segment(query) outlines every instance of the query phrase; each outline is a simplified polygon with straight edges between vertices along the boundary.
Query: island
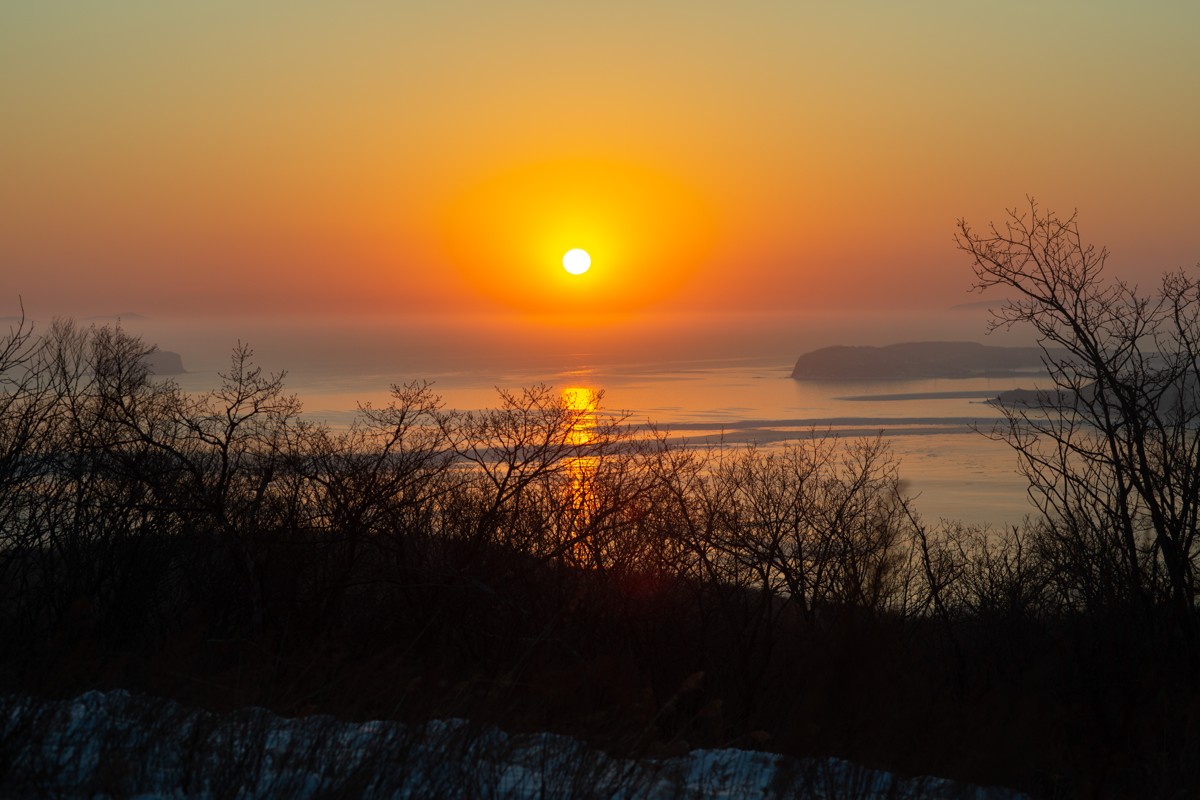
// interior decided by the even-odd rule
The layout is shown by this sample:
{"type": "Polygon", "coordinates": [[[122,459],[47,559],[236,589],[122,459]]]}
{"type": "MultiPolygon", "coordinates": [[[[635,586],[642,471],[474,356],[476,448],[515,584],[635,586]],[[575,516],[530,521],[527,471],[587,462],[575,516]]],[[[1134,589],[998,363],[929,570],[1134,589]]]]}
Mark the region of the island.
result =
{"type": "Polygon", "coordinates": [[[160,376],[185,374],[185,371],[180,354],[170,351],[156,349],[142,359],[152,374],[160,376]]]}

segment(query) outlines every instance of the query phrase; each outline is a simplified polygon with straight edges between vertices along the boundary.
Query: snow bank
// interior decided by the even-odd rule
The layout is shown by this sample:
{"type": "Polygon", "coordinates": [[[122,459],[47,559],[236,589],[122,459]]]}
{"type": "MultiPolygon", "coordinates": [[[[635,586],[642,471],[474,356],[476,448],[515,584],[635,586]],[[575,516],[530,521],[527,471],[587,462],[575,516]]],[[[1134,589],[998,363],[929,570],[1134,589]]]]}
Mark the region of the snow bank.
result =
{"type": "Polygon", "coordinates": [[[794,759],[736,749],[698,750],[677,758],[640,761],[612,758],[569,737],[545,733],[518,736],[452,718],[414,727],[394,722],[345,723],[324,715],[285,719],[257,707],[222,716],[185,708],[173,702],[116,692],[90,692],[68,701],[45,701],[22,697],[0,698],[0,795],[13,797],[264,798],[314,798],[327,796],[520,800],[540,798],[610,798],[656,800],[672,798],[802,798],[1016,800],[1024,796],[1008,790],[976,787],[934,778],[906,779],[836,759],[794,759]]]}

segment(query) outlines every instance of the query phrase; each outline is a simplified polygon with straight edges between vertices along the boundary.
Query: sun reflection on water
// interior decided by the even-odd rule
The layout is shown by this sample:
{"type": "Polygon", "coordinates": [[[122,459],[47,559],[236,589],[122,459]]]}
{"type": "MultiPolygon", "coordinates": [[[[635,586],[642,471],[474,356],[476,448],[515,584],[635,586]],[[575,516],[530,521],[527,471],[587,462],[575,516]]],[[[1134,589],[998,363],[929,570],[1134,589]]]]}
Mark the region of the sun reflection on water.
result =
{"type": "Polygon", "coordinates": [[[570,552],[577,563],[586,564],[592,561],[592,547],[587,534],[587,530],[598,508],[598,495],[595,484],[599,457],[586,450],[597,441],[596,422],[600,395],[596,390],[585,387],[569,387],[562,390],[562,406],[568,413],[567,444],[580,448],[581,452],[567,458],[564,465],[566,481],[565,487],[567,518],[566,533],[571,543],[570,552]]]}
{"type": "Polygon", "coordinates": [[[595,435],[596,414],[599,398],[596,390],[584,387],[569,387],[562,390],[562,405],[570,414],[569,420],[570,426],[567,435],[567,444],[583,446],[593,443],[595,435]]]}

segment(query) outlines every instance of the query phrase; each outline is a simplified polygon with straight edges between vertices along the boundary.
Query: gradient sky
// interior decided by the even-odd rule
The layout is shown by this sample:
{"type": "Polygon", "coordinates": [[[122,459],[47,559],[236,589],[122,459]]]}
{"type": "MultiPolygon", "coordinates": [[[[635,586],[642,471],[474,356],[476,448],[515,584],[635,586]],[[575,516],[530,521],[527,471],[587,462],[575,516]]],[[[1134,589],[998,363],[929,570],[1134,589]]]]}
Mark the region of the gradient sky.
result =
{"type": "Polygon", "coordinates": [[[957,217],[982,225],[1033,195],[1047,208],[1079,211],[1084,238],[1110,246],[1114,273],[1141,281],[1200,261],[1200,4],[1193,2],[620,2],[585,4],[553,2],[37,2],[0,4],[0,316],[15,310],[18,294],[35,314],[345,313],[378,315],[496,310],[550,313],[942,307],[971,300],[969,264],[951,243],[957,217]],[[575,245],[593,252],[594,270],[582,279],[568,279],[557,259],[575,245]]]}

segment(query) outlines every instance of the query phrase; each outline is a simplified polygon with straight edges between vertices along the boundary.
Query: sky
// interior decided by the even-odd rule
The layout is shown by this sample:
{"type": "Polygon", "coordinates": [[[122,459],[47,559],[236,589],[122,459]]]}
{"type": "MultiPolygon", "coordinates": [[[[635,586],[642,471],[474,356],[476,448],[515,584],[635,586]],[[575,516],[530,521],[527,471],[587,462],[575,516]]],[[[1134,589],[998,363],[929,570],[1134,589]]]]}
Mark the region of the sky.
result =
{"type": "Polygon", "coordinates": [[[346,315],[368,318],[506,313],[516,320],[630,318],[676,313],[803,314],[941,308],[972,301],[970,265],[951,239],[959,217],[981,226],[1034,195],[1044,209],[1078,213],[1084,238],[1110,247],[1112,274],[1147,284],[1166,271],[1199,263],[1200,4],[1192,2],[747,2],[436,2],[16,2],[0,3],[0,316],[17,311],[18,298],[36,315],[346,315]],[[593,269],[576,279],[558,261],[572,246],[592,253],[593,269]]]}

